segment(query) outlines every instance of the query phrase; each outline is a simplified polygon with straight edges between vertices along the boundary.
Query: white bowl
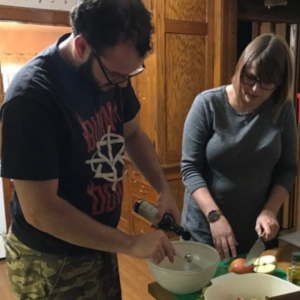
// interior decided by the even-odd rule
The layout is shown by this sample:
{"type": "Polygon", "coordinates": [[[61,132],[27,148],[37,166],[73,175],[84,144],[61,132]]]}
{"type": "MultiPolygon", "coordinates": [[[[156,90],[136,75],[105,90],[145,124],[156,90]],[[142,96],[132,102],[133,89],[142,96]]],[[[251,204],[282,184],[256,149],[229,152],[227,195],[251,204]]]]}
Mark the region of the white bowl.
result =
{"type": "Polygon", "coordinates": [[[237,299],[238,296],[244,299],[250,299],[254,298],[261,299],[265,299],[266,296],[271,297],[277,296],[294,292],[300,291],[300,287],[289,282],[274,276],[265,274],[254,273],[244,274],[239,274],[230,273],[217,277],[212,280],[213,285],[207,288],[204,294],[205,300],[230,300],[237,299]]]}
{"type": "Polygon", "coordinates": [[[159,264],[154,264],[151,260],[147,259],[147,262],[151,272],[157,283],[170,292],[180,294],[187,294],[196,292],[200,290],[209,283],[217,270],[219,261],[220,261],[218,252],[212,247],[203,243],[188,241],[173,241],[172,243],[177,253],[174,263],[169,262],[168,258],[166,258],[159,264]],[[187,254],[192,254],[192,261],[189,263],[183,258],[187,254]]]}

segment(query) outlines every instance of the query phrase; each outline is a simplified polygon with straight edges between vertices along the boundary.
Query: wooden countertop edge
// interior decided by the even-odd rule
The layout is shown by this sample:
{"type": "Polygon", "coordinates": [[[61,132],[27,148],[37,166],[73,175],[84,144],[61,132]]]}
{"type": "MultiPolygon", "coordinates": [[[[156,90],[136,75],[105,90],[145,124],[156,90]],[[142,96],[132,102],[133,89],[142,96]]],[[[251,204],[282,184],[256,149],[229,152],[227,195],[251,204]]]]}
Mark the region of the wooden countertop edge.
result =
{"type": "Polygon", "coordinates": [[[154,297],[154,299],[159,300],[178,300],[173,294],[167,291],[163,288],[156,282],[155,282],[148,284],[148,291],[150,295],[154,297]]]}

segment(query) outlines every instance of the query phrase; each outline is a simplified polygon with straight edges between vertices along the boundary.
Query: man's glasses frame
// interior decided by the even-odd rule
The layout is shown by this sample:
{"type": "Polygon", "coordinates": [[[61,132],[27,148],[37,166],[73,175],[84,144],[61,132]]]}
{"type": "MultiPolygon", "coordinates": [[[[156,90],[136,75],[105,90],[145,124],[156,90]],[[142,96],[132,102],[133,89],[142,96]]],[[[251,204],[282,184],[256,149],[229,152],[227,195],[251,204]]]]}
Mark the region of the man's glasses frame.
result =
{"type": "Polygon", "coordinates": [[[141,67],[130,74],[126,75],[120,75],[122,78],[115,80],[111,80],[109,74],[108,75],[109,71],[106,68],[102,62],[100,56],[99,58],[95,50],[92,47],[92,51],[97,61],[100,68],[109,84],[110,85],[117,85],[127,81],[131,78],[138,75],[144,71],[146,67],[145,68],[144,62],[141,67]]]}
{"type": "Polygon", "coordinates": [[[247,73],[241,73],[240,75],[240,79],[242,83],[247,84],[245,85],[253,86],[258,82],[260,87],[265,90],[274,90],[278,85],[278,81],[277,83],[271,82],[266,82],[259,79],[254,76],[246,74],[247,73]]]}

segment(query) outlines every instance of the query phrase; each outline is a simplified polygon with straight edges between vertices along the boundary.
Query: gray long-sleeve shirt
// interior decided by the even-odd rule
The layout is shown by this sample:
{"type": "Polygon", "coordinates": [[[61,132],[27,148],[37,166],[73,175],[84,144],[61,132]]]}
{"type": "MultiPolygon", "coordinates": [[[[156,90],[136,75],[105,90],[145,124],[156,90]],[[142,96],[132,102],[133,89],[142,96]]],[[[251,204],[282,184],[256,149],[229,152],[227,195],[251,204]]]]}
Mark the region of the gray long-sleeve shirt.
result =
{"type": "Polygon", "coordinates": [[[288,101],[283,107],[275,124],[273,111],[275,107],[272,97],[265,101],[262,105],[252,112],[244,114],[233,109],[228,102],[224,86],[201,93],[197,96],[187,117],[184,128],[183,140],[182,169],[183,181],[186,187],[182,217],[182,225],[191,232],[193,239],[204,242],[212,243],[209,227],[205,217],[191,195],[194,191],[203,186],[207,186],[213,198],[233,228],[234,233],[242,251],[246,251],[254,242],[257,236],[254,230],[256,219],[266,201],[274,184],[279,184],[288,190],[292,188],[297,172],[297,133],[295,113],[292,101],[288,101]]]}

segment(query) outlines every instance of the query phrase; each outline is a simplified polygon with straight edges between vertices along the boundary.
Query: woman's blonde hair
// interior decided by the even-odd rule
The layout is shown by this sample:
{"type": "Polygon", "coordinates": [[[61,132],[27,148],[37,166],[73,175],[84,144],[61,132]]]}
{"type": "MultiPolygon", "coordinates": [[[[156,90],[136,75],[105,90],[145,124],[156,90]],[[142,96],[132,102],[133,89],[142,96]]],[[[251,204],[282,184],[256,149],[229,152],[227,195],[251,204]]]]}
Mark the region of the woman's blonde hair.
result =
{"type": "Polygon", "coordinates": [[[241,92],[241,83],[240,79],[241,75],[246,69],[252,65],[254,65],[256,69],[256,77],[263,81],[277,83],[278,85],[274,90],[273,94],[274,103],[276,103],[275,115],[278,116],[281,108],[286,101],[287,101],[289,92],[292,85],[293,75],[292,59],[289,47],[286,41],[282,38],[271,33],[263,34],[255,38],[245,49],[239,59],[236,68],[235,73],[232,79],[232,83],[237,96],[239,96],[241,92]]]}

